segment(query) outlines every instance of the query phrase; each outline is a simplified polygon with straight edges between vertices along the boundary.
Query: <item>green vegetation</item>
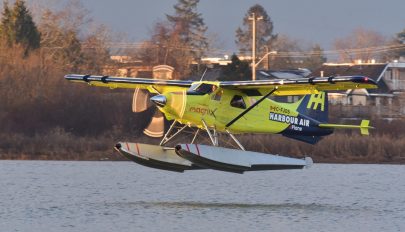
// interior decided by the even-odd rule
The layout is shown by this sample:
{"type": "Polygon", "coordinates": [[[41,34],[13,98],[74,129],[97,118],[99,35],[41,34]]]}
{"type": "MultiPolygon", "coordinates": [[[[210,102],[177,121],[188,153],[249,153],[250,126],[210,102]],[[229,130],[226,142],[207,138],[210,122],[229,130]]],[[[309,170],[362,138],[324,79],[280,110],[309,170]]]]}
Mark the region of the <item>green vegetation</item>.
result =
{"type": "Polygon", "coordinates": [[[304,58],[303,63],[303,67],[305,67],[311,70],[314,70],[322,66],[322,64],[326,62],[327,60],[327,59],[324,55],[323,50],[319,44],[315,44],[312,48],[310,52],[312,54],[309,56],[304,58]]]}
{"type": "Polygon", "coordinates": [[[250,54],[252,46],[252,23],[250,18],[254,12],[256,18],[262,18],[257,21],[256,32],[256,42],[257,50],[264,54],[268,52],[273,49],[273,42],[277,39],[277,35],[273,33],[274,26],[272,21],[270,17],[262,6],[257,4],[248,9],[247,13],[243,19],[243,26],[236,29],[236,43],[239,47],[240,53],[245,54],[250,54]]]}
{"type": "Polygon", "coordinates": [[[232,55],[231,60],[232,62],[225,67],[223,69],[222,76],[218,79],[223,81],[238,80],[236,81],[250,80],[251,78],[251,71],[250,64],[246,61],[241,61],[238,57],[236,54],[232,55]]]}
{"type": "Polygon", "coordinates": [[[7,41],[8,46],[15,44],[21,45],[24,49],[24,56],[27,56],[29,52],[40,47],[40,34],[34,22],[30,13],[26,7],[24,0],[16,0],[13,9],[10,9],[7,1],[4,2],[1,24],[0,26],[1,36],[3,40],[7,41]]]}
{"type": "MultiPolygon", "coordinates": [[[[403,44],[405,44],[405,29],[402,30],[404,31],[399,32],[396,36],[394,43],[402,45],[403,44]]],[[[398,57],[402,57],[400,56],[404,57],[405,55],[405,49],[403,49],[399,50],[395,55],[398,57]]]]}

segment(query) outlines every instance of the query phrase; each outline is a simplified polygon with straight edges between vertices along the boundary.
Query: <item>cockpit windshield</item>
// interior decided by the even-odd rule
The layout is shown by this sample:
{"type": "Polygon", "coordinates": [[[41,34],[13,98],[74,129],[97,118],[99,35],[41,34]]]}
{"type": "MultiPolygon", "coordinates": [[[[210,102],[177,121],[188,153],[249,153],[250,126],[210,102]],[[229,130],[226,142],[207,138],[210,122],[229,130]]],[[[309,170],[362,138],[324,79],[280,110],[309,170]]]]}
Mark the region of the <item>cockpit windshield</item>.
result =
{"type": "Polygon", "coordinates": [[[192,95],[202,95],[209,94],[216,90],[217,87],[215,85],[204,83],[197,83],[192,85],[187,92],[187,94],[192,95]]]}

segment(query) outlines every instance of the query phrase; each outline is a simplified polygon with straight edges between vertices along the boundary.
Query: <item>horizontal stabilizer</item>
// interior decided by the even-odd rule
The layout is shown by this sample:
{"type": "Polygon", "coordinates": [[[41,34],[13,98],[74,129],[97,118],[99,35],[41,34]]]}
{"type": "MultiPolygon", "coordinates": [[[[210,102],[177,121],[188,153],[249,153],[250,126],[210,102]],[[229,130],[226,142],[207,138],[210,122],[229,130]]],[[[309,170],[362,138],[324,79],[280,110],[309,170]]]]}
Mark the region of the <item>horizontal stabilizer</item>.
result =
{"type": "Polygon", "coordinates": [[[370,121],[368,120],[362,120],[360,125],[353,125],[335,124],[319,124],[319,127],[323,128],[340,129],[360,129],[361,134],[364,135],[369,135],[369,129],[374,129],[374,127],[369,126],[370,121]]]}

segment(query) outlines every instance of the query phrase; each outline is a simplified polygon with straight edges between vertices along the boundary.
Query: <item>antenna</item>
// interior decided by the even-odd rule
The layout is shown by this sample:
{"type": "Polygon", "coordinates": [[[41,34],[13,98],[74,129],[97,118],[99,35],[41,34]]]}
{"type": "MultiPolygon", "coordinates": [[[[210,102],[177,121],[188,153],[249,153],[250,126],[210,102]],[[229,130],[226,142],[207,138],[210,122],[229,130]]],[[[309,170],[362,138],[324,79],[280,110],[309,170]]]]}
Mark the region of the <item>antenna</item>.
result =
{"type": "Polygon", "coordinates": [[[204,72],[201,77],[200,81],[203,81],[203,79],[208,69],[208,67],[206,67],[204,72]]]}

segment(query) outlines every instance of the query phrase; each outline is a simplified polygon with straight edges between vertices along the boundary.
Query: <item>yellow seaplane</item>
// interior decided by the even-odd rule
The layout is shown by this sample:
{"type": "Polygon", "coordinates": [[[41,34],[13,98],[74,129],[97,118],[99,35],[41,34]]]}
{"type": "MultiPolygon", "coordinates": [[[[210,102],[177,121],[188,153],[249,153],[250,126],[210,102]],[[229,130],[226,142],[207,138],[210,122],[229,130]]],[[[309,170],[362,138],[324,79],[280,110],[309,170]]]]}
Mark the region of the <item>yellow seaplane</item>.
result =
{"type": "MultiPolygon", "coordinates": [[[[317,143],[322,137],[332,134],[334,129],[355,128],[359,129],[362,135],[369,135],[369,120],[362,120],[361,125],[352,125],[332,124],[328,123],[328,95],[326,91],[342,91],[350,89],[370,89],[377,88],[376,82],[368,77],[360,76],[346,76],[302,78],[248,81],[206,81],[168,80],[69,74],[64,77],[68,80],[99,87],[135,89],[133,108],[134,112],[145,110],[149,101],[146,97],[147,91],[153,95],[150,99],[164,115],[167,120],[173,120],[172,124],[164,135],[162,125],[159,130],[153,127],[146,128],[145,133],[155,137],[163,137],[159,145],[155,145],[127,142],[120,142],[116,144],[115,149],[131,160],[145,166],[171,171],[184,172],[185,170],[210,169],[239,173],[247,171],[291,169],[300,169],[312,165],[312,160],[309,156],[301,159],[250,151],[246,151],[235,135],[247,133],[251,134],[260,133],[280,134],[290,138],[313,144],[317,143]],[[188,128],[192,128],[194,134],[184,143],[167,146],[168,142],[172,140],[188,128]],[[235,143],[239,149],[232,149],[219,146],[218,137],[219,132],[229,136],[235,143]],[[298,96],[303,96],[295,103],[281,103],[271,99],[270,96],[298,96]],[[212,146],[194,143],[200,131],[206,131],[212,146]]],[[[163,118],[155,117],[151,123],[163,122],[163,118]]]]}

